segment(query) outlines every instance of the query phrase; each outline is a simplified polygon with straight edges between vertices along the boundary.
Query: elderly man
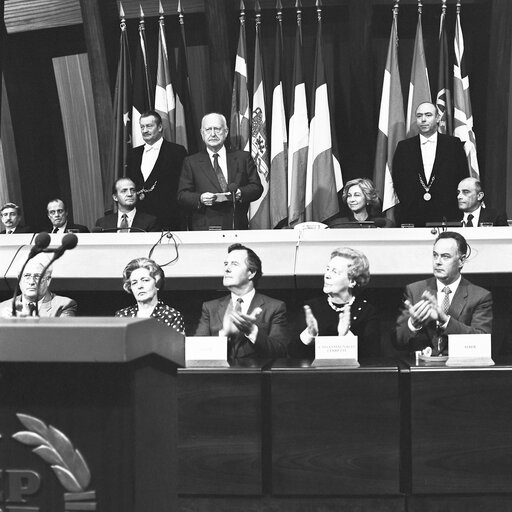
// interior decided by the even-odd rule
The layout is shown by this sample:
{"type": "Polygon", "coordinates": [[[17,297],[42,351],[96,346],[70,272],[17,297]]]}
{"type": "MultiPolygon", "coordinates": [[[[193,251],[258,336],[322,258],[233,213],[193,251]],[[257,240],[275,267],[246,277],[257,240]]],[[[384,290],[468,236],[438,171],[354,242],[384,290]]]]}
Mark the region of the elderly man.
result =
{"type": "Polygon", "coordinates": [[[484,223],[491,223],[495,226],[508,226],[506,213],[499,213],[495,210],[487,207],[483,205],[484,195],[480,181],[472,177],[467,177],[458,184],[457,193],[457,197],[459,209],[463,216],[461,220],[463,227],[475,227],[480,226],[484,223]]]}
{"type": "Polygon", "coordinates": [[[229,340],[229,359],[249,357],[285,357],[287,353],[287,316],[285,303],[257,292],[255,287],[262,274],[261,260],[252,250],[240,244],[234,244],[229,247],[224,264],[223,285],[230,291],[230,295],[203,304],[201,318],[195,336],[209,336],[226,335],[229,340]]]}
{"type": "Polygon", "coordinates": [[[64,233],[68,232],[89,233],[89,229],[85,226],[69,222],[67,207],[62,199],[57,198],[48,202],[47,207],[47,214],[51,224],[51,229],[49,230],[53,233],[64,233]]]}
{"type": "Polygon", "coordinates": [[[0,234],[8,234],[27,233],[31,233],[32,229],[26,226],[22,226],[21,223],[22,214],[21,209],[19,206],[13,203],[5,203],[0,210],[0,218],[3,225],[5,229],[0,232],[0,234]]]}
{"type": "Polygon", "coordinates": [[[160,226],[156,217],[152,215],[139,211],[137,207],[137,196],[135,183],[129,178],[120,178],[115,181],[112,191],[113,200],[117,203],[118,209],[117,213],[109,214],[99,219],[95,222],[96,227],[100,228],[105,232],[143,232],[160,231],[160,226]]]}
{"type": "Polygon", "coordinates": [[[202,118],[201,135],[206,146],[206,150],[185,158],[178,187],[178,201],[189,213],[189,229],[194,230],[223,229],[248,229],[247,213],[250,203],[261,196],[263,189],[253,160],[250,153],[242,151],[227,151],[224,145],[228,132],[225,116],[217,113],[209,113],[202,118]]]}
{"type": "Polygon", "coordinates": [[[129,155],[127,175],[135,183],[138,197],[138,209],[157,218],[159,225],[166,229],[177,230],[181,228],[181,217],[176,198],[179,177],[182,164],[187,153],[183,146],[164,140],[163,135],[162,119],[156,111],[151,110],[141,114],[139,122],[142,135],[145,144],[132,149],[129,155]]]}
{"type": "Polygon", "coordinates": [[[427,222],[456,221],[460,217],[454,192],[459,182],[470,173],[462,142],[458,138],[442,134],[437,132],[439,118],[436,105],[426,102],[419,105],[416,110],[416,121],[420,135],[400,141],[397,146],[393,159],[392,175],[394,187],[400,202],[399,223],[411,223],[417,226],[424,226],[427,222]]]}
{"type": "Polygon", "coordinates": [[[397,321],[396,328],[397,341],[399,345],[407,346],[413,351],[432,346],[434,356],[446,349],[445,342],[438,344],[438,340],[450,334],[464,334],[491,333],[493,317],[491,292],[473,284],[460,275],[468,254],[468,246],[464,237],[458,233],[447,231],[438,235],[433,248],[433,278],[411,284],[406,287],[404,299],[404,308],[397,321]]]}
{"type": "MultiPolygon", "coordinates": [[[[39,288],[37,290],[37,283],[47,261],[47,255],[40,255],[28,262],[20,281],[20,289],[21,293],[16,299],[16,306],[17,316],[33,316],[37,307],[40,317],[48,317],[75,316],[77,311],[77,304],[74,300],[67,297],[56,295],[49,290],[52,274],[50,267],[46,274],[41,280],[39,288]]],[[[0,317],[12,317],[12,300],[10,299],[0,303],[0,317]]]]}

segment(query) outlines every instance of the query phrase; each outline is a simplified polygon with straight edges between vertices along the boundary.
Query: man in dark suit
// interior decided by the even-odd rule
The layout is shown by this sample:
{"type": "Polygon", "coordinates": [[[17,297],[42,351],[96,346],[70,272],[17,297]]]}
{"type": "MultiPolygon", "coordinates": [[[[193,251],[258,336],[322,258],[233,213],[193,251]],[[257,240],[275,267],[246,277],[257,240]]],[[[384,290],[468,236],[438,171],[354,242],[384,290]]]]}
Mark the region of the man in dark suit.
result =
{"type": "Polygon", "coordinates": [[[392,173],[394,187],[400,203],[399,212],[399,222],[423,226],[428,222],[456,221],[460,217],[457,206],[455,191],[459,182],[470,173],[462,142],[458,138],[442,134],[437,132],[439,117],[436,106],[431,103],[421,103],[416,110],[416,121],[419,131],[419,135],[399,142],[394,155],[392,173]]]}
{"type": "Polygon", "coordinates": [[[163,140],[163,134],[162,119],[156,111],[151,110],[143,113],[140,118],[140,128],[145,144],[132,149],[129,154],[127,176],[131,178],[136,186],[138,198],[138,209],[157,218],[161,226],[165,229],[178,230],[183,227],[180,212],[176,198],[179,176],[186,150],[183,146],[163,140]]]}
{"type": "Polygon", "coordinates": [[[85,226],[79,224],[75,224],[68,221],[68,212],[65,204],[62,199],[57,198],[48,202],[47,207],[47,214],[51,224],[50,232],[55,233],[77,232],[80,233],[89,233],[89,229],[85,226]]]}
{"type": "Polygon", "coordinates": [[[0,234],[9,234],[28,233],[32,233],[33,231],[30,227],[21,225],[21,221],[22,215],[21,208],[17,205],[13,203],[5,203],[0,210],[0,218],[3,225],[5,229],[0,232],[0,234]]]}
{"type": "Polygon", "coordinates": [[[506,213],[499,213],[495,210],[483,205],[484,195],[480,181],[474,177],[469,177],[462,180],[459,184],[457,190],[457,195],[458,205],[462,218],[458,217],[464,227],[478,227],[485,223],[492,223],[493,226],[508,226],[506,213]]]}
{"type": "Polygon", "coordinates": [[[253,159],[247,151],[227,151],[224,144],[228,134],[228,130],[225,117],[217,113],[209,113],[202,118],[201,134],[207,150],[185,158],[178,187],[178,200],[180,205],[185,208],[189,215],[188,225],[190,230],[226,229],[248,229],[247,215],[249,204],[261,196],[263,189],[253,159]]]}
{"type": "Polygon", "coordinates": [[[229,296],[203,303],[201,318],[195,336],[214,336],[221,335],[228,336],[229,344],[229,359],[248,357],[285,357],[287,353],[287,316],[285,303],[257,292],[255,287],[262,274],[261,260],[252,250],[240,244],[233,244],[228,248],[228,252],[224,265],[223,285],[231,292],[229,296]]]}
{"type": "Polygon", "coordinates": [[[463,236],[455,232],[445,231],[438,236],[433,247],[433,270],[434,278],[413,283],[407,286],[404,295],[404,307],[397,321],[396,328],[396,338],[399,345],[406,346],[413,351],[420,350],[430,346],[435,356],[446,350],[446,337],[450,334],[470,334],[491,333],[493,317],[491,292],[473,284],[460,275],[468,253],[468,245],[463,236]]]}
{"type": "Polygon", "coordinates": [[[117,213],[110,214],[98,219],[95,224],[97,228],[101,228],[105,232],[137,232],[160,231],[160,226],[156,217],[143,212],[138,211],[137,204],[137,195],[134,182],[128,178],[120,178],[113,184],[113,200],[117,203],[118,207],[117,213]]]}

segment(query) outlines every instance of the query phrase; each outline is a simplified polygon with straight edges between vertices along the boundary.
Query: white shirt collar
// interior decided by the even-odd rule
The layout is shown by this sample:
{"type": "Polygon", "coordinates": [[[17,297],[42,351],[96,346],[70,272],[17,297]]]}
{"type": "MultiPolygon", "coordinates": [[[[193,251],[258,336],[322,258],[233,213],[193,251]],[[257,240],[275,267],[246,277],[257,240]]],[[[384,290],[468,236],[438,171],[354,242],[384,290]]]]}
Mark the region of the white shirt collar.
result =
{"type": "Polygon", "coordinates": [[[462,277],[460,274],[458,279],[452,283],[448,285],[443,284],[442,282],[436,279],[437,289],[438,293],[442,292],[446,285],[451,291],[451,297],[453,297],[460,283],[462,277]]]}
{"type": "MultiPolygon", "coordinates": [[[[224,145],[218,151],[219,158],[225,160],[226,156],[226,149],[224,145]]],[[[206,148],[208,153],[211,160],[213,160],[213,155],[216,153],[209,148],[206,148]]]]}
{"type": "MultiPolygon", "coordinates": [[[[128,212],[126,212],[128,224],[129,224],[129,227],[132,227],[133,222],[135,214],[136,214],[136,209],[135,207],[132,211],[128,212]]],[[[118,218],[117,227],[119,227],[121,223],[123,212],[119,211],[118,212],[118,218]]]]}
{"type": "Polygon", "coordinates": [[[144,151],[146,152],[154,149],[159,151],[163,142],[163,137],[160,138],[160,139],[156,141],[153,145],[150,145],[146,143],[144,146],[144,151]]]}
{"type": "Polygon", "coordinates": [[[463,220],[465,224],[467,220],[467,219],[470,214],[473,215],[473,226],[477,226],[479,220],[482,207],[481,204],[475,211],[471,212],[464,212],[463,220]]]}
{"type": "Polygon", "coordinates": [[[231,300],[233,308],[240,297],[243,301],[242,306],[242,311],[245,315],[246,314],[253,299],[256,292],[257,291],[253,288],[252,290],[247,293],[243,295],[237,295],[232,292],[231,295],[231,300]]]}
{"type": "Polygon", "coordinates": [[[428,142],[430,142],[437,143],[438,137],[438,133],[437,131],[429,137],[425,137],[424,135],[420,134],[419,135],[421,144],[425,144],[428,142]]]}

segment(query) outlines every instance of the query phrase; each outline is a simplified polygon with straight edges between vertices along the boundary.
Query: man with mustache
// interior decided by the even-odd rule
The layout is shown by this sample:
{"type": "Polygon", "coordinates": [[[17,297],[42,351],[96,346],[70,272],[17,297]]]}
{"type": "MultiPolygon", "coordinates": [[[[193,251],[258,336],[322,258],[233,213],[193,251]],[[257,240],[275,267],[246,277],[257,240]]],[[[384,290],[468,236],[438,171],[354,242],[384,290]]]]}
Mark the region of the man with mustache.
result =
{"type": "Polygon", "coordinates": [[[263,189],[253,160],[249,152],[227,150],[224,144],[228,134],[226,119],[222,114],[210,113],[203,117],[201,125],[201,135],[206,147],[206,151],[202,151],[185,158],[183,165],[178,188],[178,203],[187,210],[188,218],[188,226],[189,230],[248,229],[247,211],[250,203],[261,196],[263,189]]]}

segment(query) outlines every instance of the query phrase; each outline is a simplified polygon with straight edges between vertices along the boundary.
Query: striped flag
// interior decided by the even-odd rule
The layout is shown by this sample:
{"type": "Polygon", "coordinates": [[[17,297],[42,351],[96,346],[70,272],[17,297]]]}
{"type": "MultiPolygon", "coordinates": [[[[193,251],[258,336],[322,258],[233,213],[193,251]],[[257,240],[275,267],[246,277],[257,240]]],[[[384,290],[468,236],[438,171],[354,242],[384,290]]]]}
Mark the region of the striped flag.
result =
{"type": "Polygon", "coordinates": [[[473,131],[473,121],[471,104],[469,86],[469,78],[466,71],[464,51],[464,42],[460,19],[460,7],[458,4],[457,11],[454,45],[455,49],[454,80],[454,135],[463,141],[465,150],[468,160],[471,175],[479,180],[479,168],[477,156],[476,141],[475,135],[473,131]]]}
{"type": "Polygon", "coordinates": [[[121,5],[120,9],[121,17],[121,26],[119,57],[115,89],[114,98],[114,114],[113,145],[111,155],[111,165],[109,170],[109,174],[104,176],[103,184],[105,209],[108,209],[112,203],[112,195],[111,191],[112,183],[118,178],[126,175],[127,167],[128,153],[131,146],[131,100],[132,74],[127,33],[123,10],[121,5]]]}
{"type": "Polygon", "coordinates": [[[270,228],[282,227],[286,221],[288,215],[287,202],[287,151],[288,147],[284,95],[284,88],[282,78],[282,64],[283,46],[282,17],[281,6],[279,1],[277,18],[273,86],[271,131],[271,166],[269,191],[270,197],[270,228]]]}
{"type": "Polygon", "coordinates": [[[197,135],[194,126],[194,121],[191,98],[186,49],[186,42],[184,16],[181,6],[181,1],[179,1],[178,6],[180,33],[178,50],[175,86],[176,108],[176,143],[185,147],[190,155],[197,151],[197,135]]]}
{"type": "Polygon", "coordinates": [[[422,25],[422,19],[421,6],[418,9],[418,17],[416,35],[413,53],[413,58],[409,88],[407,112],[406,123],[406,128],[407,138],[418,134],[415,113],[418,106],[424,102],[431,102],[431,94],[425,55],[423,42],[422,25]]]}
{"type": "Polygon", "coordinates": [[[388,218],[393,219],[393,207],[397,205],[399,201],[394,189],[392,178],[392,163],[395,150],[398,142],[405,138],[405,120],[402,91],[399,71],[398,56],[398,34],[397,25],[398,7],[394,7],[393,12],[393,18],[383,82],[379,119],[379,128],[377,136],[377,144],[374,171],[374,182],[377,190],[383,202],[382,208],[388,218]]]}
{"type": "Polygon", "coordinates": [[[305,82],[303,74],[302,45],[301,10],[297,8],[297,22],[295,42],[291,107],[289,122],[288,171],[288,223],[292,226],[305,220],[305,194],[307,159],[309,136],[307,104],[305,82]]]}
{"type": "Polygon", "coordinates": [[[249,151],[250,137],[249,102],[249,96],[247,86],[247,61],[245,19],[245,8],[242,0],[241,4],[240,23],[240,31],[235,66],[231,111],[230,134],[231,147],[234,149],[249,151]]]}
{"type": "Polygon", "coordinates": [[[267,137],[264,78],[262,54],[261,49],[261,37],[260,33],[261,17],[258,0],[256,2],[256,26],[254,72],[253,101],[251,124],[251,154],[255,163],[263,189],[262,194],[259,199],[251,203],[249,209],[249,223],[251,229],[270,229],[269,167],[269,150],[267,137]]]}
{"type": "Polygon", "coordinates": [[[443,4],[440,20],[439,43],[440,54],[439,59],[438,90],[436,100],[437,111],[440,117],[438,131],[445,134],[453,135],[453,111],[451,91],[449,85],[449,69],[448,46],[445,23],[446,11],[446,4],[443,4]]]}
{"type": "Polygon", "coordinates": [[[163,135],[166,140],[174,143],[176,139],[175,126],[175,98],[171,78],[165,32],[164,14],[161,2],[160,5],[158,52],[157,82],[155,94],[155,109],[160,115],[162,119],[163,135]]]}
{"type": "Polygon", "coordinates": [[[144,14],[140,6],[139,39],[139,44],[137,51],[134,67],[133,98],[132,109],[132,146],[136,147],[144,144],[139,124],[140,116],[144,111],[153,108],[153,99],[154,95],[149,73],[147,55],[147,45],[145,33],[145,29],[144,14]]]}
{"type": "Polygon", "coordinates": [[[314,94],[311,108],[313,113],[310,125],[309,142],[307,162],[305,199],[305,215],[306,221],[316,221],[323,222],[337,214],[339,210],[337,191],[342,188],[341,168],[338,160],[334,154],[332,148],[333,134],[329,107],[328,90],[324,67],[322,37],[321,9],[317,7],[318,17],[313,88],[314,94]]]}

